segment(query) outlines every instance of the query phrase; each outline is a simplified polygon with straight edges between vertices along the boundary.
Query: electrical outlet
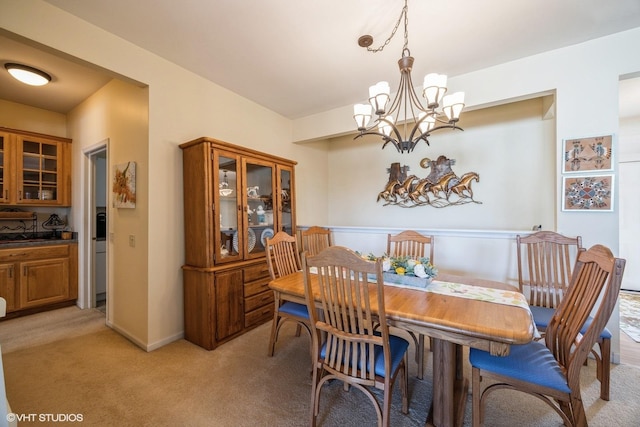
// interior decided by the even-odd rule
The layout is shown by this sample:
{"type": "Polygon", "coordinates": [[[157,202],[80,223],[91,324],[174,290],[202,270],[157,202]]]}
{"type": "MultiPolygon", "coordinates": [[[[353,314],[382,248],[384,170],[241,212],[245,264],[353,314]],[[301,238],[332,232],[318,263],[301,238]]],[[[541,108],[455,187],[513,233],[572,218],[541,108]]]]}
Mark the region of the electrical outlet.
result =
{"type": "Polygon", "coordinates": [[[129,246],[131,247],[135,247],[135,235],[129,235],[129,246]]]}

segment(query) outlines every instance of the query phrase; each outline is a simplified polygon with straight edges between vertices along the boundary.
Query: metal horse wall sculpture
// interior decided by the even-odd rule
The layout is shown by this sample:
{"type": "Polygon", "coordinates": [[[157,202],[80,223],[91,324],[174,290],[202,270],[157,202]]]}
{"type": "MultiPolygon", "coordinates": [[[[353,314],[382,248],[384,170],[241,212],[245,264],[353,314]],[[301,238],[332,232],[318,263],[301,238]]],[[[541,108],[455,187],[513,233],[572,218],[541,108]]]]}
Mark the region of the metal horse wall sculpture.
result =
{"type": "Polygon", "coordinates": [[[433,161],[427,158],[421,160],[420,166],[426,169],[430,169],[429,175],[422,179],[415,175],[407,175],[409,166],[402,166],[398,163],[392,163],[389,169],[389,180],[384,189],[378,194],[377,201],[383,200],[385,202],[383,206],[392,205],[403,207],[413,207],[427,205],[438,208],[469,203],[482,203],[473,199],[472,182],[479,182],[479,175],[474,172],[469,172],[458,177],[450,167],[455,164],[455,159],[448,159],[444,156],[439,156],[437,160],[433,161]]]}

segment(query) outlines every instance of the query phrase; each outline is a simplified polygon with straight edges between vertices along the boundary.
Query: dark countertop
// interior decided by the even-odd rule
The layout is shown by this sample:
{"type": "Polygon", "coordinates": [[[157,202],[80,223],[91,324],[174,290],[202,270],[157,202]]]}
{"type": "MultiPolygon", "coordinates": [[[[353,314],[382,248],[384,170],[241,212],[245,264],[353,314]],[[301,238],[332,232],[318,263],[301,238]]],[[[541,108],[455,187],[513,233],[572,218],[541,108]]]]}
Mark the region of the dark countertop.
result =
{"type": "Polygon", "coordinates": [[[0,249],[18,248],[25,247],[51,246],[63,244],[77,244],[78,242],[77,236],[74,232],[73,238],[65,240],[60,238],[36,238],[25,240],[0,240],[0,249]]]}

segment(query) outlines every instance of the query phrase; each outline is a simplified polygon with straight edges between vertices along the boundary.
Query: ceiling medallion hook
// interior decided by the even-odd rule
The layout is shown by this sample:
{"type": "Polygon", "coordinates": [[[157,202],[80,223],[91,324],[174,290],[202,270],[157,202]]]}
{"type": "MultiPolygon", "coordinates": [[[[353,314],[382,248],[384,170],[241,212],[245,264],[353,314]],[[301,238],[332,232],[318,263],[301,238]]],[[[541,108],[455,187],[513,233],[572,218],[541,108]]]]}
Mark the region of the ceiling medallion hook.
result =
{"type": "Polygon", "coordinates": [[[382,51],[394,37],[400,25],[404,20],[404,42],[401,58],[398,62],[401,74],[400,84],[389,109],[390,93],[389,83],[383,81],[369,87],[369,104],[355,104],[354,109],[354,116],[359,133],[355,138],[367,135],[376,135],[383,139],[383,148],[391,142],[400,153],[412,151],[421,139],[429,146],[428,136],[434,131],[444,129],[464,130],[456,125],[464,105],[464,92],[459,92],[446,96],[447,75],[432,73],[425,76],[421,93],[425,101],[424,107],[418,96],[411,78],[411,72],[414,59],[411,55],[408,46],[408,11],[407,0],[406,0],[403,9],[389,37],[377,48],[372,48],[373,36],[363,35],[358,40],[358,45],[374,53],[382,51]],[[373,112],[378,117],[369,125],[373,112]],[[397,128],[401,124],[402,132],[397,128]]]}

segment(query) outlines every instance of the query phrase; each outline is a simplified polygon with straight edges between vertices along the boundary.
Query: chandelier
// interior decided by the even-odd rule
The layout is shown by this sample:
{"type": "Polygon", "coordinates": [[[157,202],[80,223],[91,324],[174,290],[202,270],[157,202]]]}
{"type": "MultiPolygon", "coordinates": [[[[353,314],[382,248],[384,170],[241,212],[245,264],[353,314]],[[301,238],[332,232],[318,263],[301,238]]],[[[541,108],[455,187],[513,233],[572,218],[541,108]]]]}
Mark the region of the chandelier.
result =
{"type": "Polygon", "coordinates": [[[379,48],[370,48],[374,38],[369,35],[363,35],[358,40],[358,44],[371,52],[380,52],[392,40],[404,16],[404,44],[401,58],[398,62],[401,75],[399,87],[394,99],[387,110],[390,98],[390,88],[388,82],[380,82],[369,88],[369,104],[356,104],[353,110],[359,133],[354,139],[367,135],[376,135],[383,138],[383,149],[391,142],[400,153],[411,152],[421,139],[429,146],[428,138],[433,131],[450,128],[464,130],[456,125],[464,105],[464,92],[458,92],[445,96],[447,89],[447,76],[435,73],[427,74],[424,79],[422,94],[425,100],[424,107],[418,97],[411,78],[411,72],[414,60],[408,48],[408,12],[407,0],[406,0],[401,14],[391,34],[379,48]],[[378,118],[369,126],[373,111],[378,118]]]}

